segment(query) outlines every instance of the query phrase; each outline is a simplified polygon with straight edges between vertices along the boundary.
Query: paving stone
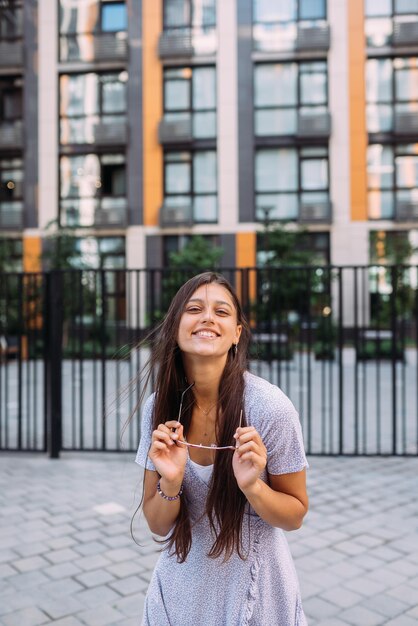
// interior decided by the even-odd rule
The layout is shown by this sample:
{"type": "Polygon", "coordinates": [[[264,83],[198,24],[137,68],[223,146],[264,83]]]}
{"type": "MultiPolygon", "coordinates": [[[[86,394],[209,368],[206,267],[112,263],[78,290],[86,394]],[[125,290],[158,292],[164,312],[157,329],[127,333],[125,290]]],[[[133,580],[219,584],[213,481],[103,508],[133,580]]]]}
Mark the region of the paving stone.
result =
{"type": "Polygon", "coordinates": [[[68,616],[69,616],[85,609],[85,604],[84,604],[74,596],[62,596],[57,599],[51,598],[44,599],[39,601],[38,606],[49,617],[54,620],[68,616]]]}
{"type": "Polygon", "coordinates": [[[45,553],[44,557],[54,564],[57,564],[73,560],[79,556],[77,552],[70,548],[65,548],[60,550],[55,550],[45,553]]]}
{"type": "Polygon", "coordinates": [[[321,598],[333,604],[335,604],[342,608],[346,609],[360,603],[364,598],[364,597],[359,594],[352,591],[342,586],[338,586],[334,588],[321,593],[321,598]]]}
{"type": "Polygon", "coordinates": [[[5,579],[16,574],[17,570],[12,567],[11,565],[7,564],[3,564],[1,565],[0,566],[0,579],[5,579]]]}
{"type": "Polygon", "coordinates": [[[410,606],[396,599],[385,593],[382,593],[368,598],[362,602],[362,606],[363,606],[371,610],[382,614],[386,618],[394,618],[401,614],[405,613],[410,607],[410,606]]]}
{"type": "Polygon", "coordinates": [[[89,626],[107,626],[112,623],[120,621],[125,616],[121,613],[109,606],[100,606],[80,613],[79,612],[78,616],[83,622],[89,626]]]}
{"type": "Polygon", "coordinates": [[[5,626],[38,626],[49,622],[47,615],[35,607],[30,607],[13,613],[2,617],[2,624],[5,626]]]}
{"type": "Polygon", "coordinates": [[[52,579],[56,580],[64,578],[71,577],[81,572],[81,569],[71,562],[66,562],[55,565],[50,566],[43,569],[43,573],[52,579]]]}
{"type": "Polygon", "coordinates": [[[124,561],[126,562],[115,563],[108,566],[106,570],[116,577],[121,578],[127,577],[134,574],[142,573],[144,570],[143,566],[139,562],[133,561],[124,561]]]}
{"type": "Polygon", "coordinates": [[[117,592],[104,585],[100,586],[94,587],[93,588],[81,591],[75,596],[80,602],[91,608],[97,607],[107,603],[108,604],[112,604],[116,601],[121,597],[117,592]]]}
{"type": "Polygon", "coordinates": [[[106,558],[102,555],[92,555],[94,556],[89,556],[78,558],[74,561],[74,564],[81,569],[87,571],[101,568],[106,568],[111,562],[106,558]]]}
{"type": "Polygon", "coordinates": [[[79,544],[74,549],[80,554],[84,556],[88,556],[102,553],[108,551],[108,547],[104,543],[97,541],[92,542],[87,542],[79,544]]]}
{"type": "Polygon", "coordinates": [[[412,618],[405,614],[404,614],[385,622],[385,626],[415,626],[417,625],[417,621],[416,619],[412,617],[412,618]]]}
{"type": "Polygon", "coordinates": [[[381,626],[382,622],[382,615],[378,613],[371,611],[364,607],[357,605],[341,612],[338,617],[345,621],[354,626],[381,626]]]}
{"type": "Polygon", "coordinates": [[[304,610],[307,616],[314,618],[329,618],[335,615],[340,612],[340,607],[330,603],[320,597],[316,596],[308,599],[304,602],[304,610]]]}
{"type": "Polygon", "coordinates": [[[111,588],[116,590],[120,595],[125,596],[133,594],[139,591],[145,591],[148,585],[140,577],[136,576],[129,577],[112,582],[109,585],[111,588]]]}
{"type": "Polygon", "coordinates": [[[84,626],[83,623],[73,616],[69,616],[61,619],[55,620],[52,623],[56,626],[84,626]]]}
{"type": "Polygon", "coordinates": [[[34,570],[38,570],[48,565],[49,563],[43,557],[39,556],[35,556],[22,559],[18,559],[13,561],[13,566],[21,572],[26,572],[34,570]]]}
{"type": "Polygon", "coordinates": [[[76,580],[83,584],[86,588],[94,587],[108,583],[115,580],[111,573],[103,569],[98,570],[93,570],[76,576],[76,580]]]}

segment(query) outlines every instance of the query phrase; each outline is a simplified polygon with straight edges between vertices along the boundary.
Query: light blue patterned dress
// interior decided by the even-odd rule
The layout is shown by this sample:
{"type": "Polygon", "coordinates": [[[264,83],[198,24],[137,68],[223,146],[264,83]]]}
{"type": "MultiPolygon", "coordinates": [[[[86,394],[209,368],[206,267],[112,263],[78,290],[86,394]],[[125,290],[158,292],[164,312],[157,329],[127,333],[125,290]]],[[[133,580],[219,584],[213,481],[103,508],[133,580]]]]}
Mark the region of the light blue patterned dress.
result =
{"type": "MultiPolygon", "coordinates": [[[[184,478],[184,493],[187,498],[192,524],[192,546],[186,561],[180,564],[165,549],[161,554],[154,571],[146,596],[142,626],[306,626],[307,622],[302,607],[298,580],[284,531],[266,524],[249,506],[243,521],[243,544],[248,558],[242,560],[236,553],[224,564],[221,559],[211,559],[206,556],[213,543],[207,516],[203,515],[208,491],[208,483],[188,458],[184,478]]],[[[297,472],[308,466],[304,450],[298,415],[292,403],[279,388],[247,372],[245,378],[245,413],[247,422],[258,430],[267,449],[268,456],[267,471],[275,475],[297,472]]],[[[144,406],[142,422],[142,434],[136,458],[138,464],[151,470],[155,469],[147,455],[151,440],[153,395],[144,406]]],[[[267,482],[267,475],[265,471],[260,477],[267,482]]]]}

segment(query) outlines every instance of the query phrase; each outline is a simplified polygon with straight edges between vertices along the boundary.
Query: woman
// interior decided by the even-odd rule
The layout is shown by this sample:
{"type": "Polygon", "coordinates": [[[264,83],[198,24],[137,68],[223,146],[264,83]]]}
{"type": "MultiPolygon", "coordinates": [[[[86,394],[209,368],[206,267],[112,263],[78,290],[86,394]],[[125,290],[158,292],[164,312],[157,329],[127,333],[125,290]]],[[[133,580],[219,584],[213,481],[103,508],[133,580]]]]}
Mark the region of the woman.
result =
{"type": "Polygon", "coordinates": [[[194,277],[183,285],[174,298],[161,328],[155,361],[159,364],[155,393],[147,401],[144,408],[141,439],[136,460],[145,469],[143,511],[151,532],[164,538],[166,545],[155,568],[145,601],[143,626],[306,626],[297,578],[283,530],[299,529],[308,507],[305,472],[307,465],[297,413],[289,399],[275,386],[247,372],[247,354],[250,332],[237,297],[231,286],[222,276],[208,272],[194,277]]]}

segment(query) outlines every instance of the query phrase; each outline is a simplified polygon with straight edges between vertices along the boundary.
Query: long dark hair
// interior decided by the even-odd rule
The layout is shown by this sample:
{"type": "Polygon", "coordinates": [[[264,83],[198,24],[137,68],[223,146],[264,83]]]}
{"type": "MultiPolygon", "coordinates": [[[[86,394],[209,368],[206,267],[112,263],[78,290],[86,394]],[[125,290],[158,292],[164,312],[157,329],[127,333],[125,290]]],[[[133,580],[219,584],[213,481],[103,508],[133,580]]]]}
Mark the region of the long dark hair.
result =
{"type": "MultiPolygon", "coordinates": [[[[187,303],[199,287],[213,283],[220,285],[230,293],[236,311],[237,321],[242,327],[238,349],[230,348],[220,383],[216,425],[217,441],[219,445],[230,445],[239,422],[241,410],[243,411],[242,425],[246,424],[244,406],[244,373],[247,369],[248,361],[248,347],[250,339],[250,330],[237,296],[232,286],[222,275],[212,272],[205,272],[190,279],[180,288],[174,297],[163,321],[159,326],[150,361],[148,371],[157,370],[153,414],[153,429],[170,419],[176,419],[182,393],[187,386],[186,378],[177,338],[180,321],[187,303]]],[[[217,558],[223,555],[224,560],[229,559],[235,550],[244,559],[242,540],[242,526],[246,499],[237,484],[232,468],[232,454],[221,452],[215,454],[214,467],[206,504],[206,511],[214,537],[214,542],[208,554],[210,558],[217,558]]],[[[191,548],[191,524],[185,495],[183,493],[179,515],[169,537],[164,541],[177,556],[178,562],[184,562],[191,548]]],[[[182,420],[186,437],[190,427],[194,402],[193,392],[189,391],[185,398],[182,420]]]]}

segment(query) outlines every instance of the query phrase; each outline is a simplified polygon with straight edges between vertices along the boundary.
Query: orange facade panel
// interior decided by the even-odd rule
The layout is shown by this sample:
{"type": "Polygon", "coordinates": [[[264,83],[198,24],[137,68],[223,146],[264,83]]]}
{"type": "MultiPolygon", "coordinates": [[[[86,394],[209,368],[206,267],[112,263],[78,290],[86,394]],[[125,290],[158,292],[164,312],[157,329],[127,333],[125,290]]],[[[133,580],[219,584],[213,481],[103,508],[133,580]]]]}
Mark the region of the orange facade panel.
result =
{"type": "Polygon", "coordinates": [[[159,211],[163,198],[163,156],[162,149],[158,141],[158,125],[163,113],[162,96],[162,67],[157,54],[158,46],[158,39],[162,29],[162,2],[154,0],[144,0],[142,12],[143,22],[142,26],[143,40],[142,56],[143,70],[143,81],[142,85],[143,95],[143,161],[144,225],[158,225],[159,211]]]}
{"type": "Polygon", "coordinates": [[[366,58],[364,20],[364,0],[351,0],[348,4],[348,33],[349,99],[350,149],[350,180],[351,218],[354,222],[367,220],[367,162],[366,158],[367,148],[365,79],[365,62],[366,58]]]}

